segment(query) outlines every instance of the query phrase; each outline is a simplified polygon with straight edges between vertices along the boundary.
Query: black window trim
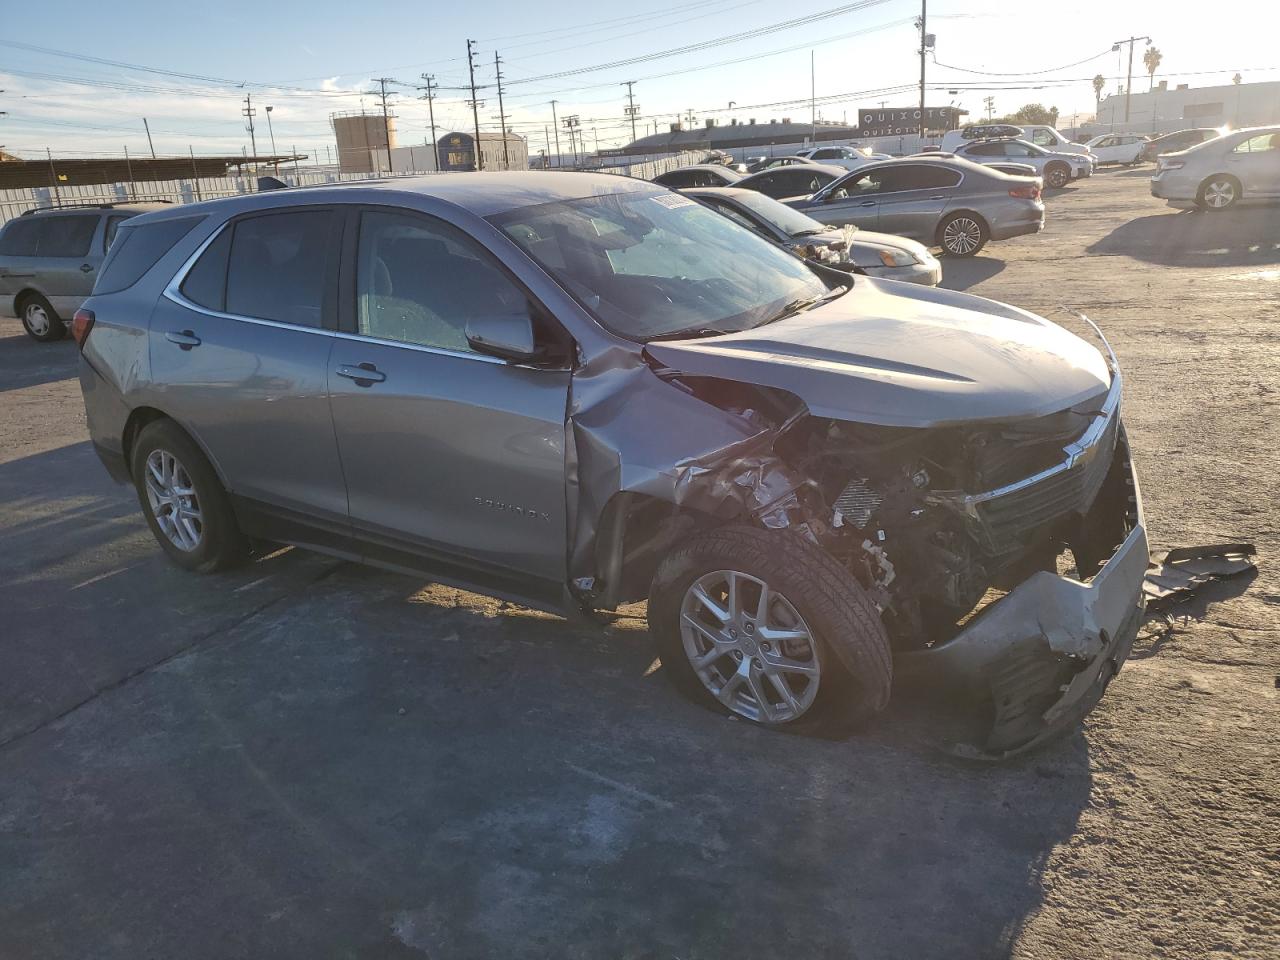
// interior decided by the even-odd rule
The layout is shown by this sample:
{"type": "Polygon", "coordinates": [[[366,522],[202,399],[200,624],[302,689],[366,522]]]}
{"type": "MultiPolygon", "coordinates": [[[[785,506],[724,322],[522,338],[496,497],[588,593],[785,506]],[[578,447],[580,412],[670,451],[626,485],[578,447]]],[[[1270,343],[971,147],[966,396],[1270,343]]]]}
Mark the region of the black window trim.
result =
{"type": "MultiPolygon", "coordinates": [[[[187,309],[213,317],[310,333],[331,336],[337,333],[337,277],[346,220],[343,211],[345,205],[325,203],[278,206],[252,211],[229,218],[213,230],[179,268],[164,289],[162,296],[187,309]],[[181,287],[190,271],[205,252],[226,230],[234,230],[235,225],[246,220],[278,214],[296,212],[329,212],[337,218],[337,230],[331,231],[327,246],[324,269],[326,275],[321,308],[321,326],[315,327],[215,310],[195,302],[182,293],[181,287]]],[[[224,277],[224,307],[226,280],[224,277]]]]}
{"type": "Polygon", "coordinates": [[[344,205],[344,213],[337,296],[337,325],[333,335],[340,339],[398,348],[412,351],[506,366],[563,372],[571,367],[577,343],[567,329],[530,289],[484,244],[461,227],[443,218],[415,209],[397,205],[364,202],[344,205]],[[569,347],[564,363],[539,365],[515,364],[495,356],[371,336],[357,332],[358,316],[357,290],[358,248],[361,219],[365,213],[393,213],[425,221],[433,226],[441,224],[464,235],[490,258],[492,263],[515,288],[523,293],[533,309],[561,331],[565,342],[569,347]]]}

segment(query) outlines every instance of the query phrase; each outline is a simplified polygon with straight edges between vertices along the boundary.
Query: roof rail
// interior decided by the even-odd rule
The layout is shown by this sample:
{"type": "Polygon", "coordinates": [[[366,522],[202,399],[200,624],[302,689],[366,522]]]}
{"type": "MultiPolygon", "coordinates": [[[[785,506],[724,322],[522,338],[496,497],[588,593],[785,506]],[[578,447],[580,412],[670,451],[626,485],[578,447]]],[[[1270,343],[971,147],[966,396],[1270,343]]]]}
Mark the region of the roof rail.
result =
{"type": "Polygon", "coordinates": [[[133,200],[113,201],[89,201],[78,203],[65,203],[58,205],[32,208],[25,211],[19,216],[25,216],[39,212],[55,211],[69,209],[109,209],[124,206],[133,206],[145,203],[153,203],[172,204],[173,200],[163,199],[155,199],[142,201],[133,200]]]}

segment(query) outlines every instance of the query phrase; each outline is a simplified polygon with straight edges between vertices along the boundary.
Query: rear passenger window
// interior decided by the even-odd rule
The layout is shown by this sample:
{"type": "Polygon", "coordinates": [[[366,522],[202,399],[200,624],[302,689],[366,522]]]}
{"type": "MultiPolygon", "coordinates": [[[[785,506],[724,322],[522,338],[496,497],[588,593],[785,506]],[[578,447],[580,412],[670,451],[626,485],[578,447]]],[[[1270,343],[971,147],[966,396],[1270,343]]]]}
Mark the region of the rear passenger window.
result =
{"type": "Polygon", "coordinates": [[[137,225],[122,224],[118,227],[94,290],[95,294],[113,293],[129,288],[152,268],[174,245],[189,233],[203,217],[187,217],[137,225]]]}
{"type": "Polygon", "coordinates": [[[96,231],[99,219],[95,214],[87,216],[61,216],[49,217],[44,220],[36,255],[40,257],[65,258],[84,257],[88,252],[93,236],[96,231]]]}
{"type": "Polygon", "coordinates": [[[248,218],[236,223],[232,237],[227,270],[225,308],[228,313],[308,327],[321,327],[323,298],[326,276],[326,256],[331,230],[332,213],[326,211],[291,211],[248,218]]]}

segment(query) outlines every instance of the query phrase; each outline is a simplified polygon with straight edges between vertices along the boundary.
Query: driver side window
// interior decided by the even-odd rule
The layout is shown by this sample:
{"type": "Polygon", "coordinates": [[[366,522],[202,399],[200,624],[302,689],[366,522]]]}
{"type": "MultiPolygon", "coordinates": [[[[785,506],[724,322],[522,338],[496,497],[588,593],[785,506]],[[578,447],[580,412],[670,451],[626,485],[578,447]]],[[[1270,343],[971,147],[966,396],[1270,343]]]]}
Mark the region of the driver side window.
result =
{"type": "Polygon", "coordinates": [[[358,333],[369,337],[460,352],[472,352],[464,333],[468,319],[527,311],[526,297],[472,240],[446,224],[407,214],[369,211],[361,214],[358,245],[356,289],[358,333]]]}

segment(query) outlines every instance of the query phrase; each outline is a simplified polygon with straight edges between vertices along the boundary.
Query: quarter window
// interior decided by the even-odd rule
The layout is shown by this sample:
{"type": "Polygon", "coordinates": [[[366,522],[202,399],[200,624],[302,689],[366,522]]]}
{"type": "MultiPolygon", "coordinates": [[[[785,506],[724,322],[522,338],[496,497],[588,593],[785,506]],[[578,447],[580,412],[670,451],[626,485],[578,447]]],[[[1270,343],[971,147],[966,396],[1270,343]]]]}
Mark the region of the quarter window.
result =
{"type": "Polygon", "coordinates": [[[226,313],[309,327],[321,327],[323,297],[326,275],[326,256],[331,230],[332,213],[326,211],[298,210],[249,218],[236,223],[229,252],[226,285],[226,313]]]}
{"type": "Polygon", "coordinates": [[[527,312],[529,308],[526,296],[467,236],[445,224],[399,213],[367,212],[361,216],[357,261],[357,306],[358,332],[365,336],[461,352],[471,352],[466,337],[466,325],[471,318],[527,312]]]}
{"type": "Polygon", "coordinates": [[[0,234],[0,255],[4,256],[35,257],[41,229],[40,220],[33,218],[24,218],[10,221],[0,234]]]}
{"type": "Polygon", "coordinates": [[[1275,150],[1280,150],[1280,132],[1265,134],[1253,137],[1241,143],[1234,148],[1233,153],[1256,153],[1275,150]]]}

